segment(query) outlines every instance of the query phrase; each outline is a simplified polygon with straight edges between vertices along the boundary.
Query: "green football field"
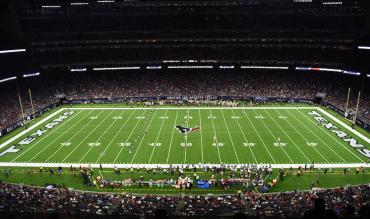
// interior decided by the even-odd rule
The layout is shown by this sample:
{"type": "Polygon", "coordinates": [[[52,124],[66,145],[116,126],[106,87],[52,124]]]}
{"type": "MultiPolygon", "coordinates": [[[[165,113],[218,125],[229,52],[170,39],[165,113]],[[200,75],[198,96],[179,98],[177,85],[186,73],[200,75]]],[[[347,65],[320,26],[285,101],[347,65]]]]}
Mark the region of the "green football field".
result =
{"type": "Polygon", "coordinates": [[[366,166],[369,159],[365,153],[370,147],[368,135],[356,131],[331,114],[319,107],[301,107],[268,106],[264,107],[236,107],[232,108],[210,107],[179,107],[143,108],[117,107],[97,108],[85,107],[60,108],[44,117],[30,127],[5,140],[0,141],[0,165],[5,166],[62,166],[91,164],[95,166],[102,164],[107,167],[136,165],[149,166],[169,164],[273,164],[275,168],[281,165],[300,165],[308,163],[326,164],[330,167],[339,167],[350,164],[366,166]]]}

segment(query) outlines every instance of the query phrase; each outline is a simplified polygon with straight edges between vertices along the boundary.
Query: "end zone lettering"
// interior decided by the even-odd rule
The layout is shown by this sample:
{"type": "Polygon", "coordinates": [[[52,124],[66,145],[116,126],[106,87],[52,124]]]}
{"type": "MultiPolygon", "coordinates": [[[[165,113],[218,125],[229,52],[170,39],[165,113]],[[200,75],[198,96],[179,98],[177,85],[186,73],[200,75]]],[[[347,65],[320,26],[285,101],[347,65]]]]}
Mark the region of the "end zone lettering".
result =
{"type": "Polygon", "coordinates": [[[355,139],[351,137],[346,133],[342,131],[337,127],[333,124],[328,121],[316,111],[312,111],[307,113],[312,116],[313,116],[314,119],[321,124],[327,129],[334,133],[341,139],[345,142],[346,142],[352,147],[358,151],[359,153],[368,158],[370,158],[370,150],[366,148],[355,139]]]}
{"type": "Polygon", "coordinates": [[[42,136],[42,135],[62,122],[74,113],[74,111],[66,111],[68,112],[64,112],[62,115],[55,119],[51,122],[45,125],[41,128],[40,128],[33,133],[17,143],[13,145],[4,151],[0,153],[0,157],[1,157],[8,153],[17,153],[17,152],[22,149],[16,148],[19,145],[28,145],[34,141],[38,138],[42,136]]]}

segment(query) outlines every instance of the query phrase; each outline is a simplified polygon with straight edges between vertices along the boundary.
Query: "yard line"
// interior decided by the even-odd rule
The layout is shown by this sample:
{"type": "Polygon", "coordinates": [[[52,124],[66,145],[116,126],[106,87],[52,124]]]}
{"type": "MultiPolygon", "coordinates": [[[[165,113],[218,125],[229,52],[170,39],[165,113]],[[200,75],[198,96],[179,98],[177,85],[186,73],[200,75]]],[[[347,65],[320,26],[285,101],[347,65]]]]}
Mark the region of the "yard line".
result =
{"type": "MultiPolygon", "coordinates": [[[[347,147],[330,133],[329,130],[328,130],[321,126],[319,126],[320,128],[324,130],[325,133],[337,142],[346,149],[354,156],[361,161],[364,162],[364,161],[355,154],[347,147]]],[[[303,113],[300,110],[296,110],[301,114],[305,116],[304,117],[313,123],[316,124],[309,116],[303,113]]],[[[333,151],[334,151],[330,146],[329,148],[333,151]]]]}
{"type": "MultiPolygon", "coordinates": [[[[157,136],[157,137],[155,141],[155,146],[154,144],[153,148],[149,161],[150,164],[152,159],[156,146],[157,147],[156,145],[158,141],[160,135],[164,122],[166,119],[163,119],[159,130],[157,136]]],[[[165,118],[167,115],[168,109],[167,111],[166,109],[165,114],[165,118]]]]}
{"type": "MultiPolygon", "coordinates": [[[[184,155],[184,163],[186,163],[187,157],[187,147],[188,143],[187,138],[187,133],[185,133],[184,136],[185,140],[184,155]]],[[[190,128],[189,127],[188,123],[189,119],[189,108],[187,111],[187,117],[185,123],[186,123],[186,127],[190,128]]]]}
{"type": "MultiPolygon", "coordinates": [[[[212,117],[211,119],[213,127],[214,134],[216,146],[218,151],[219,159],[220,163],[222,163],[220,152],[218,144],[218,140],[216,132],[214,122],[212,117]]],[[[210,113],[211,116],[212,114],[212,113],[211,109],[209,109],[210,113]]]]}
{"type": "MultiPolygon", "coordinates": [[[[13,162],[18,159],[18,158],[22,156],[31,149],[33,148],[48,137],[49,136],[60,128],[64,125],[71,121],[71,117],[69,117],[69,119],[58,126],[49,132],[31,146],[24,151],[24,152],[20,154],[10,162],[13,162]]],[[[76,115],[75,113],[74,115],[76,115]]]]}
{"type": "Polygon", "coordinates": [[[105,153],[112,143],[121,132],[124,127],[125,129],[125,127],[127,123],[131,118],[137,110],[134,110],[130,115],[128,119],[125,122],[123,126],[121,126],[121,128],[117,131],[115,135],[112,139],[108,144],[108,145],[105,149],[99,156],[99,157],[96,161],[95,163],[98,163],[102,157],[104,153],[105,153]]]}
{"type": "Polygon", "coordinates": [[[234,144],[233,139],[232,139],[228,125],[226,122],[225,117],[222,109],[221,112],[221,113],[225,124],[227,129],[227,131],[229,135],[229,137],[231,141],[234,152],[237,159],[238,163],[240,163],[236,150],[234,144]]]}
{"type": "Polygon", "coordinates": [[[274,158],[272,156],[269,150],[268,150],[266,145],[262,139],[262,138],[259,134],[252,122],[250,120],[248,116],[243,109],[242,111],[245,115],[245,116],[248,120],[254,130],[262,143],[264,146],[269,155],[274,163],[276,164],[276,162],[274,158]]]}
{"type": "MultiPolygon", "coordinates": [[[[248,141],[244,132],[237,118],[236,120],[243,135],[246,142],[247,143],[249,143],[249,141],[248,141]]],[[[252,155],[254,159],[256,164],[258,163],[258,162],[251,148],[252,147],[247,147],[249,148],[252,155]]],[[[235,115],[235,113],[233,109],[232,110],[234,117],[235,115]]]]}
{"type": "Polygon", "coordinates": [[[62,163],[77,149],[93,132],[106,120],[113,111],[111,111],[108,115],[108,116],[103,119],[90,133],[91,134],[89,134],[75,147],[62,161],[62,163]]]}
{"type": "Polygon", "coordinates": [[[175,130],[176,123],[178,115],[178,110],[176,110],[176,114],[174,122],[173,129],[170,142],[170,145],[167,157],[166,163],[168,163],[171,150],[173,139],[174,134],[175,130]]]}
{"type": "MultiPolygon", "coordinates": [[[[64,135],[62,134],[60,135],[51,142],[45,147],[41,150],[34,156],[28,161],[26,162],[30,162],[31,161],[46,149],[50,147],[55,142],[64,135]]],[[[68,128],[66,132],[67,132],[73,128],[89,115],[92,112],[88,113],[80,119],[69,128],[68,128]]],[[[48,161],[50,158],[52,156],[62,148],[61,146],[59,149],[55,151],[53,155],[49,156],[50,157],[46,160],[44,162],[48,161]]],[[[82,112],[81,110],[79,113],[82,112]]],[[[63,133],[65,133],[64,131],[63,133]]]]}
{"type": "MultiPolygon", "coordinates": [[[[105,128],[105,130],[95,142],[96,144],[106,133],[118,120],[119,119],[115,119],[109,126],[106,130],[105,128]]],[[[87,155],[94,147],[95,146],[91,146],[89,149],[83,156],[79,161],[79,164],[87,155]]],[[[123,111],[119,113],[119,117],[120,116],[126,111],[123,111]]],[[[108,115],[109,116],[113,111],[108,115]]]]}
{"type": "MultiPolygon", "coordinates": [[[[131,131],[128,137],[126,138],[125,143],[127,143],[127,142],[130,138],[133,133],[136,129],[138,125],[139,125],[142,120],[138,119],[138,120],[135,126],[131,131]]],[[[123,150],[124,149],[124,145],[123,148],[122,146],[119,152],[115,158],[113,162],[114,165],[116,163],[116,161],[123,150]]],[[[147,109],[142,113],[141,117],[145,116],[144,115],[147,111],[147,109]]]]}
{"type": "Polygon", "coordinates": [[[201,153],[202,159],[202,163],[204,163],[204,156],[203,145],[202,132],[201,117],[200,109],[198,110],[199,114],[199,119],[200,125],[199,123],[200,130],[199,128],[201,141],[200,143],[201,145],[201,153]]]}
{"type": "MultiPolygon", "coordinates": [[[[132,164],[134,159],[135,159],[136,155],[139,150],[141,146],[145,136],[143,136],[141,140],[137,150],[136,150],[134,155],[131,161],[131,165],[132,164]]],[[[147,132],[157,112],[157,111],[156,109],[153,116],[152,114],[152,117],[145,131],[146,132],[147,132]]]]}
{"type": "MultiPolygon", "coordinates": [[[[308,158],[294,141],[285,131],[281,126],[280,124],[276,122],[276,121],[271,114],[266,111],[268,110],[264,110],[272,119],[273,121],[282,131],[289,139],[296,147],[300,152],[307,160],[309,162],[311,162],[309,158],[308,158]]],[[[280,113],[277,114],[281,115],[280,113]]],[[[288,123],[289,125],[291,124],[289,123],[288,123]]],[[[287,122],[286,119],[285,121],[287,122]]]]}
{"type": "MultiPolygon", "coordinates": [[[[292,113],[288,110],[286,110],[289,114],[293,116],[295,120],[296,120],[306,128],[304,129],[306,129],[310,132],[319,140],[324,144],[328,146],[329,147],[326,142],[324,142],[321,138],[317,136],[315,132],[314,132],[309,128],[300,120],[293,114],[295,113],[292,113]]],[[[321,154],[323,153],[321,153],[314,147],[311,147],[328,163],[330,162],[325,158],[326,157],[321,154]]],[[[295,127],[291,125],[305,140],[307,143],[308,141],[295,127]]],[[[344,158],[339,157],[342,159],[344,158]]],[[[290,126],[290,123],[289,124],[290,126]]]]}
{"type": "MultiPolygon", "coordinates": [[[[286,123],[290,125],[306,142],[310,142],[301,134],[302,133],[298,130],[286,120],[286,123]]],[[[312,147],[328,164],[329,162],[315,147],[312,147]]],[[[286,110],[286,111],[302,124],[303,124],[306,129],[306,126],[298,119],[288,110],[286,110]]],[[[321,139],[322,138],[317,138],[325,144],[321,139]]],[[[275,111],[277,111],[279,115],[281,115],[277,110],[275,111]]],[[[312,132],[309,128],[308,130],[312,132]]],[[[315,136],[317,137],[316,134],[315,136]]]]}
{"type": "MultiPolygon", "coordinates": [[[[264,125],[271,135],[275,140],[276,142],[277,140],[277,139],[275,135],[274,135],[262,119],[262,124],[264,125]]],[[[286,155],[291,162],[292,163],[294,163],[290,156],[288,155],[284,148],[285,147],[280,147],[282,150],[286,155]]],[[[257,115],[258,115],[255,110],[253,110],[257,117],[257,115]]]]}

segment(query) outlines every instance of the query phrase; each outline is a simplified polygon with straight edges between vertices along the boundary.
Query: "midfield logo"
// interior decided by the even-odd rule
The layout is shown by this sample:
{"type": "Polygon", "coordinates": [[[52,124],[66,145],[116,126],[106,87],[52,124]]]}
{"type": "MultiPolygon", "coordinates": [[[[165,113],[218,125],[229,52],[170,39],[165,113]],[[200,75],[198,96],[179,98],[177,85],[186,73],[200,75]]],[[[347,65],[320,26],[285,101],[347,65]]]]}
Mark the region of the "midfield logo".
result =
{"type": "Polygon", "coordinates": [[[184,127],[181,125],[176,125],[175,127],[179,132],[183,134],[186,134],[199,130],[201,129],[198,127],[191,128],[185,127],[184,127]]]}

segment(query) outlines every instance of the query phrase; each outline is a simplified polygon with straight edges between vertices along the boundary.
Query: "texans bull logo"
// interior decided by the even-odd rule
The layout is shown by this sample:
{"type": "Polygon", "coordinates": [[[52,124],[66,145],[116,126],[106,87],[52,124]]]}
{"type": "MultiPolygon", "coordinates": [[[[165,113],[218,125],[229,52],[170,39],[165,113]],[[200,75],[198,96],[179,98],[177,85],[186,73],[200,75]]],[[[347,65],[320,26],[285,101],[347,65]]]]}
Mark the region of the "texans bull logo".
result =
{"type": "Polygon", "coordinates": [[[185,134],[190,133],[194,131],[196,131],[200,129],[199,127],[190,128],[186,127],[184,127],[181,125],[176,125],[176,127],[175,125],[176,129],[178,129],[180,133],[185,134]]]}

